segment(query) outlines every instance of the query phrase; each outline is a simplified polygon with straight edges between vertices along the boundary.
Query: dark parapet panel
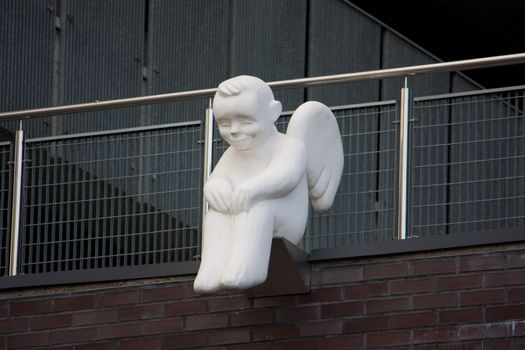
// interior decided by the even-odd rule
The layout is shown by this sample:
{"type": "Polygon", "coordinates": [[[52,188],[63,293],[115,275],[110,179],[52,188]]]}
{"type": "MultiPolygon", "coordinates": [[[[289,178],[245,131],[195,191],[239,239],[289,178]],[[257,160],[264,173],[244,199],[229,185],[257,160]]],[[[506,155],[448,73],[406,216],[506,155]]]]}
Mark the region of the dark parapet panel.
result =
{"type": "MultiPolygon", "coordinates": [[[[380,69],[381,26],[372,19],[353,7],[340,1],[312,0],[310,3],[308,41],[308,76],[318,76],[380,69]]],[[[308,100],[317,100],[331,106],[376,101],[378,96],[379,86],[378,80],[357,83],[336,85],[308,89],[308,100]]]]}
{"type": "MultiPolygon", "coordinates": [[[[53,37],[55,29],[55,14],[54,1],[33,0],[29,1],[1,1],[0,6],[0,41],[1,45],[0,58],[1,77],[0,82],[0,111],[8,111],[40,107],[46,107],[52,104],[53,96],[53,37]]],[[[30,125],[40,130],[47,131],[48,125],[47,120],[42,119],[30,125]]],[[[13,131],[19,124],[15,122],[1,122],[0,127],[13,131]]]]}
{"type": "MultiPolygon", "coordinates": [[[[148,67],[147,76],[148,94],[158,94],[215,87],[226,78],[228,30],[228,0],[211,1],[197,0],[167,1],[149,0],[148,48],[148,67]]],[[[150,122],[155,124],[203,119],[207,105],[206,100],[193,101],[158,105],[151,107],[150,122]]]]}
{"type": "MultiPolygon", "coordinates": [[[[144,23],[145,11],[145,0],[117,1],[96,0],[92,1],[79,1],[67,0],[62,2],[60,41],[61,61],[60,65],[62,94],[59,103],[66,104],[140,96],[142,80],[144,23]]],[[[105,130],[139,125],[140,117],[139,109],[120,109],[80,114],[58,120],[63,133],[74,133],[99,130],[105,130]]]]}
{"type": "Polygon", "coordinates": [[[462,74],[459,74],[455,72],[451,74],[452,77],[451,92],[461,92],[477,90],[481,89],[482,87],[481,85],[475,82],[468,77],[462,74]]]}
{"type": "MultiPolygon", "coordinates": [[[[254,75],[268,82],[272,81],[299,78],[303,77],[305,73],[306,30],[307,2],[302,0],[283,1],[279,0],[263,1],[251,0],[233,1],[233,31],[230,38],[232,43],[231,58],[231,77],[243,74],[254,75]]],[[[285,110],[295,109],[303,101],[304,95],[303,89],[275,91],[276,98],[282,102],[285,110]]]]}
{"type": "MultiPolygon", "coordinates": [[[[393,32],[388,29],[383,32],[382,55],[382,69],[437,63],[438,59],[393,32]]],[[[449,73],[440,73],[422,74],[409,78],[408,82],[413,96],[424,96],[438,94],[448,93],[450,82],[449,73]]],[[[383,80],[381,98],[384,99],[398,99],[400,95],[400,89],[404,84],[403,78],[392,78],[383,80]]]]}

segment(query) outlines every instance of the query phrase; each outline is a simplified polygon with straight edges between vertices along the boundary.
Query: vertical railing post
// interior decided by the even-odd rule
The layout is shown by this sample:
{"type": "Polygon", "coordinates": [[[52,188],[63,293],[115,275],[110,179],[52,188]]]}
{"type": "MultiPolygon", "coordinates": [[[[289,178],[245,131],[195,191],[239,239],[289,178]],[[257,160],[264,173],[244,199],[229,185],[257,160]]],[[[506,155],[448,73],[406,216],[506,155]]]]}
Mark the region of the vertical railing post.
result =
{"type": "Polygon", "coordinates": [[[408,187],[408,136],[409,114],[409,90],[407,86],[407,78],[405,78],[404,88],[401,89],[400,104],[400,111],[399,124],[400,128],[399,139],[399,162],[398,185],[398,216],[397,239],[407,239],[407,209],[408,187]]]}
{"type": "MultiPolygon", "coordinates": [[[[207,181],[211,173],[212,168],[213,150],[213,138],[214,124],[212,104],[212,98],[209,101],[209,106],[206,111],[204,143],[204,147],[203,178],[203,187],[207,181]]],[[[208,209],[208,204],[203,191],[202,204],[202,227],[204,227],[204,218],[206,213],[208,209]]]]}
{"type": "Polygon", "coordinates": [[[15,135],[14,153],[13,172],[13,187],[12,196],[11,219],[10,242],[9,276],[15,276],[18,274],[19,254],[19,237],[20,227],[21,205],[22,175],[23,151],[24,139],[23,135],[22,122],[20,122],[20,126],[15,135]]]}

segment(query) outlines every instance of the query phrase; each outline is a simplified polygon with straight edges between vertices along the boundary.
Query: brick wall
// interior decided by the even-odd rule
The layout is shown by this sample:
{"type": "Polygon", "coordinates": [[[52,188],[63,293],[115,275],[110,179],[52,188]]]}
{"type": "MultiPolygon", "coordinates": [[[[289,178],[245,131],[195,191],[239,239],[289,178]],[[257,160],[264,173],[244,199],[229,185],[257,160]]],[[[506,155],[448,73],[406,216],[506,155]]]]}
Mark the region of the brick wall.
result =
{"type": "Polygon", "coordinates": [[[452,250],[426,254],[400,255],[366,259],[354,259],[317,263],[312,266],[312,289],[311,294],[248,299],[241,295],[197,296],[192,292],[192,277],[105,285],[96,285],[64,288],[3,292],[0,297],[0,349],[120,350],[143,349],[147,350],[192,348],[207,349],[301,350],[318,349],[457,349],[466,350],[525,349],[525,245],[509,245],[473,250],[452,250]]]}

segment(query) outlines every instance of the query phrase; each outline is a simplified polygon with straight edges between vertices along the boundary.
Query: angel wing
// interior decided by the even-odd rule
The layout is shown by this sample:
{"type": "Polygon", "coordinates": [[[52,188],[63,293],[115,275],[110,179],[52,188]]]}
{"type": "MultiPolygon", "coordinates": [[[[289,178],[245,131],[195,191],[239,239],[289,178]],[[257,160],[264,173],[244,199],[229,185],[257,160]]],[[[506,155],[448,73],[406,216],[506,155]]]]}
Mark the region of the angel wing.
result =
{"type": "Polygon", "coordinates": [[[315,210],[322,212],[328,210],[331,206],[334,200],[336,192],[340,182],[344,164],[344,158],[340,132],[335,116],[329,108],[323,104],[315,101],[312,101],[301,104],[293,114],[287,129],[287,135],[300,139],[305,144],[308,154],[307,179],[309,190],[309,195],[315,210]]]}

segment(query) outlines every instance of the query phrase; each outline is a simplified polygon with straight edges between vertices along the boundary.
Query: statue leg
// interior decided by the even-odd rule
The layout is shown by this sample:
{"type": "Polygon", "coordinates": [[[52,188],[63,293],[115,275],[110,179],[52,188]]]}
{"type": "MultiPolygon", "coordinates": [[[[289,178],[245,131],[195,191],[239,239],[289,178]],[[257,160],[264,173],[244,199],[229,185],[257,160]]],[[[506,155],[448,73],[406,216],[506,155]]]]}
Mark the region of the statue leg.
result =
{"type": "Polygon", "coordinates": [[[245,289],[262,283],[266,280],[274,228],[274,217],[273,208],[270,201],[265,201],[257,204],[247,212],[239,213],[233,216],[232,224],[233,228],[231,239],[231,246],[230,255],[225,268],[222,278],[222,284],[224,288],[241,289],[245,289]]]}
{"type": "Polygon", "coordinates": [[[207,213],[204,222],[201,255],[201,264],[194,283],[194,288],[197,293],[212,293],[218,290],[221,286],[221,279],[224,267],[229,254],[229,249],[230,243],[229,239],[231,235],[231,216],[226,214],[220,213],[211,209],[207,213]]]}

